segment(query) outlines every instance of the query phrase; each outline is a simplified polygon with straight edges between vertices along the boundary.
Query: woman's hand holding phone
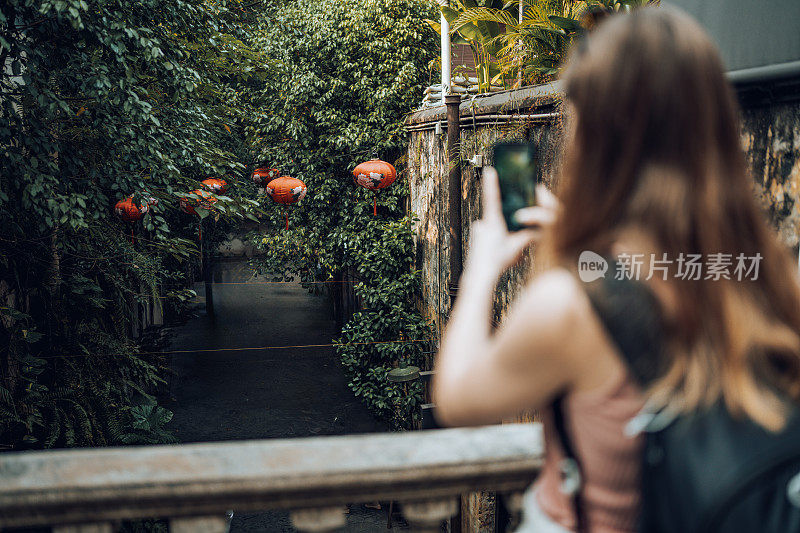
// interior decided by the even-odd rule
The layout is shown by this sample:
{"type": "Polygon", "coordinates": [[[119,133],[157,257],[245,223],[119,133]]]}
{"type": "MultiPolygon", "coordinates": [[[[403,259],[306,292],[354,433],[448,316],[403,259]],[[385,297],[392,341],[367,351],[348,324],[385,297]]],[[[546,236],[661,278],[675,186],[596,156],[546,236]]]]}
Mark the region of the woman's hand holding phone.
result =
{"type": "Polygon", "coordinates": [[[504,271],[519,262],[523,252],[530,245],[539,241],[555,220],[558,208],[558,200],[542,185],[537,186],[537,206],[520,209],[515,214],[516,222],[525,228],[514,232],[509,232],[502,210],[500,189],[497,171],[490,166],[483,169],[483,217],[471,225],[469,256],[467,270],[474,274],[478,272],[497,277],[504,271]]]}
{"type": "Polygon", "coordinates": [[[543,232],[552,226],[556,219],[557,214],[560,208],[560,204],[557,198],[542,184],[537,184],[536,189],[537,206],[523,208],[515,212],[514,219],[519,225],[538,232],[537,242],[540,239],[543,232]]]}

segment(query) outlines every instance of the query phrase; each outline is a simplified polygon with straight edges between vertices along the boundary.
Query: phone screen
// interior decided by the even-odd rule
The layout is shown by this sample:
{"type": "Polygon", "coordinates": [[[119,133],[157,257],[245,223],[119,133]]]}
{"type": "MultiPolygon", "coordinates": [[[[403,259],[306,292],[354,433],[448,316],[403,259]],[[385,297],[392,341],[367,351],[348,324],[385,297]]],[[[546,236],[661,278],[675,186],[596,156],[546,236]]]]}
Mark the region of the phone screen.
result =
{"type": "Polygon", "coordinates": [[[514,214],[519,209],[535,205],[536,201],[536,167],[535,146],[529,143],[511,142],[507,143],[499,143],[493,147],[493,163],[499,178],[503,214],[509,231],[517,231],[523,228],[515,221],[514,214]]]}

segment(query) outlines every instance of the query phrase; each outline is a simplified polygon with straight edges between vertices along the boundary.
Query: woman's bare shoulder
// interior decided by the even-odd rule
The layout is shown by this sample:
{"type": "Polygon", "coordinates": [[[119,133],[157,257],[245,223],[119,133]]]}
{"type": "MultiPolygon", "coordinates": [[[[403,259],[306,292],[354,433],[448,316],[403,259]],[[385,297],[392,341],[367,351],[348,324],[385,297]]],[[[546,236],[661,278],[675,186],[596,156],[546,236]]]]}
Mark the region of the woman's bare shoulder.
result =
{"type": "Polygon", "coordinates": [[[574,388],[584,390],[593,388],[615,375],[623,368],[616,349],[595,312],[581,281],[572,273],[562,268],[550,270],[539,275],[528,285],[521,296],[514,320],[528,325],[529,340],[538,347],[537,366],[549,360],[564,367],[574,388]]]}
{"type": "Polygon", "coordinates": [[[530,313],[545,321],[550,326],[570,327],[583,320],[590,318],[591,314],[591,306],[581,283],[574,274],[563,268],[549,270],[537,276],[533,280],[523,291],[520,298],[519,309],[524,314],[530,313]]]}

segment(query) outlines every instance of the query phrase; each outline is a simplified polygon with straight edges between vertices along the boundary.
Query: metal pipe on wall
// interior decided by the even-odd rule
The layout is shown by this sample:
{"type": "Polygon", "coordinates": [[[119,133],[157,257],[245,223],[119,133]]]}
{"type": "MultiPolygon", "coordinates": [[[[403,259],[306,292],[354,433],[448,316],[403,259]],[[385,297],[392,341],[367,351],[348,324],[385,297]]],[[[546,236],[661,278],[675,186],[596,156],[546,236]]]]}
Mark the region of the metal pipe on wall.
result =
{"type": "MultiPolygon", "coordinates": [[[[537,122],[553,120],[561,116],[561,112],[554,112],[550,113],[530,114],[518,114],[514,115],[504,114],[492,114],[476,115],[474,118],[470,116],[460,118],[460,124],[464,127],[469,128],[475,125],[481,126],[494,125],[501,125],[512,122],[537,122]]],[[[440,121],[436,120],[431,122],[410,125],[405,127],[406,131],[413,132],[418,131],[433,130],[440,121]]]]}
{"type": "Polygon", "coordinates": [[[461,102],[460,95],[446,95],[445,99],[447,115],[447,147],[449,174],[448,179],[448,209],[449,231],[449,272],[450,282],[448,288],[448,292],[451,298],[451,307],[458,290],[458,283],[462,270],[462,231],[461,208],[461,183],[459,106],[461,102]]]}

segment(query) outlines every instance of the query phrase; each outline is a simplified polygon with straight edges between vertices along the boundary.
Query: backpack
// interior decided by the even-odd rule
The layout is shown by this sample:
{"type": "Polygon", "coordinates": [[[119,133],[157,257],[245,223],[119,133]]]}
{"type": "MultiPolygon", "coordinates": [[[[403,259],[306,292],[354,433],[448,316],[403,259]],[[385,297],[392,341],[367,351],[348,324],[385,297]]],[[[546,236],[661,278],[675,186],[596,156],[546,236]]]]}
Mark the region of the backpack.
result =
{"type": "MultiPolygon", "coordinates": [[[[748,419],[732,416],[720,401],[710,408],[688,415],[673,416],[666,412],[649,412],[646,408],[629,423],[625,433],[645,432],[645,442],[642,460],[642,505],[639,526],[640,533],[800,533],[800,410],[795,405],[781,433],[770,433],[748,419]]],[[[634,280],[601,279],[586,284],[587,293],[602,323],[623,356],[634,378],[644,386],[658,375],[659,355],[663,342],[657,301],[644,284],[634,280]]],[[[555,426],[566,456],[564,472],[576,472],[580,479],[580,465],[567,431],[561,399],[557,399],[553,406],[555,426]]],[[[571,494],[579,533],[590,531],[581,497],[580,484],[571,483],[576,487],[571,494]]]]}

